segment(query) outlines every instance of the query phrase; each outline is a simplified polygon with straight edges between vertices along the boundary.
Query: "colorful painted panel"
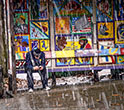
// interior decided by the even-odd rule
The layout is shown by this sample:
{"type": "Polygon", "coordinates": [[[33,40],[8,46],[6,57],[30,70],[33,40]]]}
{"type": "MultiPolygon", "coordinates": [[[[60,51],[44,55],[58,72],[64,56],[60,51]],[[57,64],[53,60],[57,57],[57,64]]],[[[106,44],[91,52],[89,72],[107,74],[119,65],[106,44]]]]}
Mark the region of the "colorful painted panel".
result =
{"type": "Polygon", "coordinates": [[[108,41],[110,40],[106,41],[99,41],[98,44],[99,51],[100,49],[101,51],[105,49],[114,48],[114,41],[112,40],[108,41]]]}
{"type": "Polygon", "coordinates": [[[96,0],[96,7],[97,5],[96,12],[96,17],[97,19],[95,20],[100,21],[112,21],[113,19],[113,0],[96,0]]]}
{"type": "Polygon", "coordinates": [[[40,40],[40,50],[43,51],[50,51],[50,40],[40,40]]]}
{"type": "Polygon", "coordinates": [[[114,16],[115,20],[124,20],[124,0],[114,0],[114,10],[115,8],[114,12],[114,16]]]}
{"type": "Polygon", "coordinates": [[[28,0],[13,0],[13,10],[16,11],[21,11],[28,10],[28,0]]]}
{"type": "Polygon", "coordinates": [[[91,15],[91,14],[89,10],[91,9],[89,8],[88,5],[89,4],[93,2],[91,0],[85,1],[87,0],[83,1],[75,0],[68,1],[70,0],[53,0],[54,8],[54,15],[61,17],[59,16],[81,16],[85,14],[86,15],[92,16],[91,15]],[[86,3],[87,5],[87,9],[84,5],[82,5],[86,3]]]}
{"type": "Polygon", "coordinates": [[[31,44],[31,50],[37,48],[39,48],[39,40],[30,40],[31,44]]]}
{"type": "Polygon", "coordinates": [[[115,43],[124,43],[124,21],[115,21],[115,43]]]}
{"type": "Polygon", "coordinates": [[[84,15],[80,17],[72,17],[71,22],[72,22],[71,26],[72,25],[71,29],[72,27],[72,31],[73,35],[75,33],[82,33],[86,34],[87,33],[91,33],[91,17],[89,17],[85,15],[84,15]]]}
{"type": "Polygon", "coordinates": [[[31,21],[30,24],[30,39],[49,39],[50,38],[49,33],[49,22],[47,21],[31,21]]]}
{"type": "Polygon", "coordinates": [[[26,53],[16,53],[15,56],[16,60],[25,59],[26,57],[26,53]]]}
{"type": "MultiPolygon", "coordinates": [[[[98,47],[100,51],[99,54],[100,55],[111,55],[112,53],[113,52],[108,50],[114,48],[114,41],[99,41],[98,43],[98,47]]],[[[106,56],[104,57],[99,57],[99,64],[104,64],[115,63],[115,57],[113,56],[106,56]]],[[[117,52],[116,51],[116,53],[117,53],[117,52]]]]}
{"type": "Polygon", "coordinates": [[[66,35],[64,36],[65,35],[62,36],[56,35],[55,38],[56,41],[55,48],[56,51],[69,50],[73,50],[74,49],[73,40],[73,36],[66,35]]]}
{"type": "Polygon", "coordinates": [[[81,50],[79,49],[84,50],[91,49],[92,47],[92,35],[81,35],[79,36],[75,36],[74,39],[74,46],[75,50],[81,50]]]}
{"type": "Polygon", "coordinates": [[[32,0],[30,1],[31,7],[31,19],[36,19],[36,21],[39,17],[39,2],[40,4],[39,0],[32,0]]]}
{"type": "Polygon", "coordinates": [[[99,63],[100,64],[114,64],[115,62],[115,57],[113,56],[108,56],[104,57],[99,57],[99,61],[98,59],[99,63]]]}
{"type": "Polygon", "coordinates": [[[19,52],[25,52],[29,51],[29,45],[30,47],[29,40],[29,36],[27,35],[24,35],[20,36],[15,36],[15,49],[16,53],[19,52]]]}
{"type": "Polygon", "coordinates": [[[84,7],[84,9],[88,10],[88,11],[90,14],[91,16],[93,12],[93,0],[79,0],[80,4],[81,2],[82,7],[84,7]]]}
{"type": "Polygon", "coordinates": [[[31,0],[30,4],[31,2],[31,19],[33,20],[44,19],[48,19],[48,13],[49,15],[48,10],[48,0],[31,0]]]}
{"type": "Polygon", "coordinates": [[[120,48],[111,48],[107,49],[99,50],[99,56],[112,55],[120,55],[120,48]]]}
{"type": "Polygon", "coordinates": [[[25,60],[16,60],[16,69],[24,69],[25,60]]]}
{"type": "MultiPolygon", "coordinates": [[[[56,61],[56,66],[69,66],[74,65],[74,58],[58,58],[56,61]]],[[[64,71],[64,70],[63,69],[63,71],[64,71]]]]}
{"type": "Polygon", "coordinates": [[[22,63],[21,60],[25,58],[27,52],[35,48],[40,48],[40,50],[45,52],[46,62],[47,67],[52,67],[57,66],[57,68],[64,67],[67,69],[69,66],[74,67],[87,67],[94,66],[94,55],[98,60],[98,66],[105,66],[105,64],[123,64],[124,46],[124,25],[123,0],[96,0],[96,14],[96,22],[93,23],[92,20],[95,20],[93,16],[95,14],[93,11],[93,0],[35,0],[31,0],[28,7],[28,0],[12,0],[14,4],[13,3],[14,19],[14,24],[16,51],[16,59],[19,60],[17,63],[17,68],[21,68],[22,63]],[[52,15],[52,10],[48,10],[48,3],[51,7],[53,4],[53,15],[54,16],[49,16],[49,12],[52,15]],[[51,58],[55,58],[54,61],[55,61],[53,66],[51,58]],[[52,44],[53,48],[50,47],[52,42],[56,44],[52,44]],[[48,22],[53,20],[53,23],[48,22]],[[49,39],[52,38],[52,41],[49,39]],[[98,45],[95,44],[98,43],[98,45]],[[51,35],[50,33],[51,30],[51,35]],[[54,35],[54,40],[53,38],[54,35]]]}
{"type": "Polygon", "coordinates": [[[112,22],[109,22],[105,23],[98,23],[97,26],[98,30],[97,28],[98,33],[97,31],[98,35],[98,39],[109,39],[114,38],[113,33],[113,23],[112,22]]]}
{"type": "Polygon", "coordinates": [[[29,34],[29,16],[28,12],[15,12],[14,15],[14,30],[15,34],[29,34]]]}
{"type": "MultiPolygon", "coordinates": [[[[79,57],[75,58],[75,65],[86,65],[93,64],[93,58],[91,57],[80,57],[78,56],[79,54],[78,55],[79,50],[82,50],[83,52],[84,53],[80,55],[83,56],[85,54],[85,56],[88,56],[89,54],[90,53],[86,52],[86,50],[91,50],[92,48],[92,36],[90,35],[81,35],[79,36],[75,36],[74,39],[74,46],[76,51],[75,52],[75,56],[77,56],[79,57]],[[83,51],[84,49],[85,51],[83,51]],[[86,54],[87,53],[87,55],[86,54]]],[[[91,56],[91,53],[90,54],[91,56]]]]}
{"type": "Polygon", "coordinates": [[[65,17],[63,18],[56,18],[55,23],[55,28],[56,34],[69,34],[70,32],[69,19],[69,17],[65,17]]]}
{"type": "Polygon", "coordinates": [[[89,65],[93,64],[93,57],[79,57],[75,58],[75,65],[89,65]]]}
{"type": "Polygon", "coordinates": [[[116,59],[116,63],[119,64],[124,64],[124,56],[117,56],[116,59]]]}
{"type": "Polygon", "coordinates": [[[81,57],[94,56],[98,56],[98,52],[100,52],[96,49],[87,49],[85,50],[75,50],[75,57],[81,57]]]}
{"type": "MultiPolygon", "coordinates": [[[[24,69],[25,60],[16,60],[16,69],[24,69]]],[[[50,59],[46,59],[46,67],[51,67],[51,60],[50,59]]]]}
{"type": "Polygon", "coordinates": [[[48,0],[40,0],[40,4],[39,13],[39,19],[48,19],[48,14],[49,16],[48,9],[48,0]]]}
{"type": "Polygon", "coordinates": [[[124,44],[115,44],[115,48],[124,48],[124,44]]]}

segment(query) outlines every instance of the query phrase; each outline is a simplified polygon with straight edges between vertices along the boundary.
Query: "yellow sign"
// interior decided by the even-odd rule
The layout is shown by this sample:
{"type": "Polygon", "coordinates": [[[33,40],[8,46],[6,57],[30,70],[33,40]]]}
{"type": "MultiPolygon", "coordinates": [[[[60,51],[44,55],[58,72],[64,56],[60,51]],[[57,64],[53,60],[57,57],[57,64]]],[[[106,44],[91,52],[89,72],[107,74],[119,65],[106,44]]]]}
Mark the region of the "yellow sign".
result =
{"type": "Polygon", "coordinates": [[[71,57],[75,57],[75,53],[74,50],[70,50],[66,51],[56,51],[56,58],[62,58],[71,57]]]}

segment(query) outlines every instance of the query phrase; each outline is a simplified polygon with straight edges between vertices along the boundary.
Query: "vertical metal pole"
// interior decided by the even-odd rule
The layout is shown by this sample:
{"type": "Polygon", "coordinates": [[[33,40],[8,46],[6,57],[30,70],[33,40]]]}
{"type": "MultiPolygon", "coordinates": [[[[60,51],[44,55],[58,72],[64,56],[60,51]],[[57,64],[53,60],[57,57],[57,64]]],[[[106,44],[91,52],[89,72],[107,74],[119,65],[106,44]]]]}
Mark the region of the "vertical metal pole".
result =
{"type": "MultiPolygon", "coordinates": [[[[53,9],[53,4],[51,0],[49,0],[49,14],[50,18],[49,16],[50,24],[50,35],[51,47],[52,57],[56,56],[55,55],[55,43],[54,39],[55,41],[54,36],[54,22],[53,9]]],[[[52,86],[55,86],[56,84],[56,77],[55,72],[52,72],[52,86]]],[[[52,59],[52,70],[55,66],[55,59],[52,59]]]]}
{"type": "Polygon", "coordinates": [[[7,27],[8,39],[8,50],[9,52],[8,51],[9,62],[8,73],[12,75],[12,68],[13,70],[12,65],[12,46],[11,41],[12,43],[11,39],[10,26],[10,13],[9,0],[6,0],[6,4],[7,8],[6,6],[7,10],[7,22],[8,20],[7,25],[8,29],[7,27]]]}
{"type": "MultiPolygon", "coordinates": [[[[97,49],[97,42],[96,29],[96,0],[93,0],[93,38],[94,40],[93,41],[94,49],[97,49]]],[[[98,63],[98,58],[96,57],[94,57],[94,65],[96,66],[98,63]]]]}
{"type": "Polygon", "coordinates": [[[7,11],[6,13],[7,15],[6,16],[7,20],[6,18],[7,22],[7,31],[8,35],[7,33],[8,39],[8,58],[9,56],[8,61],[9,61],[8,68],[8,73],[10,77],[9,76],[10,79],[10,83],[9,81],[10,84],[9,83],[10,86],[10,91],[11,89],[13,93],[16,93],[16,78],[15,63],[15,56],[14,58],[15,55],[13,47],[14,48],[13,46],[15,45],[12,45],[13,41],[12,34],[13,36],[13,29],[12,31],[13,27],[12,29],[13,24],[11,23],[13,23],[12,20],[13,19],[12,14],[12,10],[11,11],[10,8],[12,9],[12,6],[11,8],[10,5],[10,0],[6,0],[6,7],[7,11]],[[11,15],[11,19],[10,17],[11,15]]]}
{"type": "Polygon", "coordinates": [[[7,46],[8,48],[8,43],[7,30],[7,21],[6,8],[6,2],[7,1],[3,0],[4,10],[4,23],[5,35],[5,39],[6,51],[6,69],[8,69],[8,51],[7,46]]]}
{"type": "MultiPolygon", "coordinates": [[[[50,27],[50,34],[51,48],[52,56],[56,55],[55,54],[55,47],[54,34],[54,22],[53,9],[53,4],[51,0],[49,0],[49,13],[50,27]]],[[[56,67],[55,66],[55,59],[52,59],[52,68],[56,67]]]]}
{"type": "MultiPolygon", "coordinates": [[[[94,40],[93,41],[94,49],[97,49],[97,42],[96,29],[96,0],[93,0],[93,38],[94,40]]],[[[91,71],[94,73],[94,77],[96,81],[100,80],[98,78],[98,71],[96,70],[91,71]]],[[[98,64],[98,57],[94,57],[94,66],[97,66],[98,64]]]]}

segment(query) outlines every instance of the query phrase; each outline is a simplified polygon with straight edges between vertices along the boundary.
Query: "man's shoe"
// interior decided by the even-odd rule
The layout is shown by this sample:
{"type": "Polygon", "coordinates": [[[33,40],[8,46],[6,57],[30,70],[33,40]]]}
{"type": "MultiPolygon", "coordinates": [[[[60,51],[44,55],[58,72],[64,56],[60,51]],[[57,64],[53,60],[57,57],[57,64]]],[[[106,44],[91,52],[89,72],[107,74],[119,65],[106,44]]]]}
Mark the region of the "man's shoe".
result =
{"type": "Polygon", "coordinates": [[[52,87],[55,87],[56,86],[56,82],[54,80],[52,83],[52,87]]]}
{"type": "Polygon", "coordinates": [[[46,90],[50,90],[50,87],[46,86],[45,89],[46,90]]]}
{"type": "Polygon", "coordinates": [[[29,89],[29,91],[27,92],[32,93],[33,91],[33,89],[29,89]]]}

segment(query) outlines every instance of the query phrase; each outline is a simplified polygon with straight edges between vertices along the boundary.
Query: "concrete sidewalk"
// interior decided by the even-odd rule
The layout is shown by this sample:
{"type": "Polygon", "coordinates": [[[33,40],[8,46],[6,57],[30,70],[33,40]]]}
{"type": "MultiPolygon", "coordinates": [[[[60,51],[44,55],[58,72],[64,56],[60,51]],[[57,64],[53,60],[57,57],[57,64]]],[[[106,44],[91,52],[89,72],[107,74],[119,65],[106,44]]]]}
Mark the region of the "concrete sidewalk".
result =
{"type": "Polygon", "coordinates": [[[0,101],[0,110],[124,110],[124,82],[123,80],[120,80],[116,81],[112,81],[102,82],[98,82],[92,85],[88,84],[73,85],[67,86],[58,86],[53,88],[49,91],[41,90],[37,90],[32,93],[28,93],[27,91],[19,92],[16,94],[14,98],[10,98],[2,99],[0,101]]]}

